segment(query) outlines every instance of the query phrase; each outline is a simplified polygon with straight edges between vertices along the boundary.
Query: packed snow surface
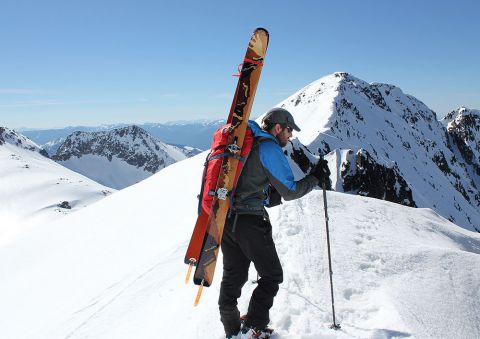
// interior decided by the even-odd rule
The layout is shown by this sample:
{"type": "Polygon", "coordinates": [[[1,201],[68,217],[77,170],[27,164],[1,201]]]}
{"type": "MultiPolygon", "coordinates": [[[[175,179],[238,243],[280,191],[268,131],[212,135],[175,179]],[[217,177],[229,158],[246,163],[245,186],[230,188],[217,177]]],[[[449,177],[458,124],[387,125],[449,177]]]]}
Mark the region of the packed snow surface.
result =
{"type": "MultiPolygon", "coordinates": [[[[212,287],[205,289],[198,307],[193,307],[197,286],[184,284],[186,269],[183,259],[196,217],[196,200],[205,153],[170,166],[149,178],[75,213],[33,229],[0,249],[0,337],[11,339],[68,339],[93,338],[97,339],[166,338],[222,338],[223,331],[217,308],[221,271],[221,257],[212,287]]],[[[414,209],[383,201],[335,192],[328,192],[336,316],[342,327],[340,331],[332,331],[329,278],[322,191],[316,190],[303,198],[269,210],[277,248],[284,270],[284,279],[271,312],[271,326],[277,330],[274,338],[480,338],[480,235],[458,227],[429,209],[414,209]]],[[[248,281],[238,305],[242,312],[246,311],[250,295],[255,286],[248,281]]],[[[252,267],[251,280],[257,277],[252,267]]]]}
{"type": "Polygon", "coordinates": [[[68,214],[74,212],[99,200],[115,191],[99,184],[58,164],[39,153],[40,149],[34,143],[13,131],[9,130],[11,135],[16,135],[13,139],[0,144],[0,246],[9,242],[20,233],[38,225],[51,222],[68,214]],[[69,202],[67,208],[59,207],[63,201],[69,202]]]}

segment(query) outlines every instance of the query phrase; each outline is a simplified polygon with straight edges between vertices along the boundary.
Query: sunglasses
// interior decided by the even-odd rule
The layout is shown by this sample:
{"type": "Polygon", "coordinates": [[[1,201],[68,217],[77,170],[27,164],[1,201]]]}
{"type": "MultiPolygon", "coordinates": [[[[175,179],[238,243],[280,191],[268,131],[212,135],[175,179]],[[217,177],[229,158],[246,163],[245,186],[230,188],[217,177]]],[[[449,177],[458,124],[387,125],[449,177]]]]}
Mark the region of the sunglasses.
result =
{"type": "Polygon", "coordinates": [[[293,132],[293,128],[288,126],[285,124],[280,124],[280,125],[283,130],[287,129],[289,133],[292,133],[293,132]]]}

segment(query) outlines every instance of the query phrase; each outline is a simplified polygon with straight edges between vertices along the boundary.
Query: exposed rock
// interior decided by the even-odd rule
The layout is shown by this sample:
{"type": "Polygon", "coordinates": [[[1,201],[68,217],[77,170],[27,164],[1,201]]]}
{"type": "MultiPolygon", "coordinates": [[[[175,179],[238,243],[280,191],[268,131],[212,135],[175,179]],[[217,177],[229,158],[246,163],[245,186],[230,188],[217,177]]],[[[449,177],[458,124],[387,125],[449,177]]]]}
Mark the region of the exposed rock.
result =
{"type": "MultiPolygon", "coordinates": [[[[360,195],[389,201],[412,207],[417,207],[412,196],[412,192],[408,185],[396,167],[389,168],[376,162],[366,150],[360,149],[354,156],[350,156],[346,163],[342,163],[342,168],[341,175],[343,179],[343,188],[345,192],[352,192],[360,195]]],[[[353,151],[349,154],[353,155],[353,151]]]]}

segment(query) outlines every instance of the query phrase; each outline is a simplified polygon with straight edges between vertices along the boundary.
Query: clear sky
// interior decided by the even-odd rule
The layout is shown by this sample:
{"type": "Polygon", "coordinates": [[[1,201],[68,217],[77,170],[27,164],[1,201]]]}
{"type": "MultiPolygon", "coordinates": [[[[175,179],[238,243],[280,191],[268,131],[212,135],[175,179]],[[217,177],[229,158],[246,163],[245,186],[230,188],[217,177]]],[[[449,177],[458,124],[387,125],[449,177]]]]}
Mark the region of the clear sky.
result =
{"type": "Polygon", "coordinates": [[[257,116],[314,80],[337,71],[345,71],[368,82],[390,83],[421,100],[441,116],[460,105],[480,109],[480,1],[476,0],[391,0],[245,1],[192,1],[98,0],[44,1],[0,0],[0,126],[17,127],[61,127],[69,125],[94,125],[120,122],[133,123],[227,117],[237,80],[232,75],[243,58],[250,35],[256,27],[266,27],[270,33],[270,44],[251,116],[257,116]]]}

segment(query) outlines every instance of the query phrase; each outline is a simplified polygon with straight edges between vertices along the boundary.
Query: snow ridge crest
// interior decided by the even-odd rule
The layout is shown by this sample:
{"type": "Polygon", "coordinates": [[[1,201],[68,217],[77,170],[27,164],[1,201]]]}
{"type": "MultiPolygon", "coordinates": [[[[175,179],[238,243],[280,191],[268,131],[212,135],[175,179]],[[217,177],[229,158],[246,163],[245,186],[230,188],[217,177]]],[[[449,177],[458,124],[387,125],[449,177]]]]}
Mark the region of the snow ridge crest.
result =
{"type": "Polygon", "coordinates": [[[7,144],[11,144],[11,145],[25,149],[30,151],[37,152],[47,157],[48,157],[46,151],[41,148],[35,143],[21,134],[12,129],[5,127],[0,127],[0,146],[7,144]]]}

